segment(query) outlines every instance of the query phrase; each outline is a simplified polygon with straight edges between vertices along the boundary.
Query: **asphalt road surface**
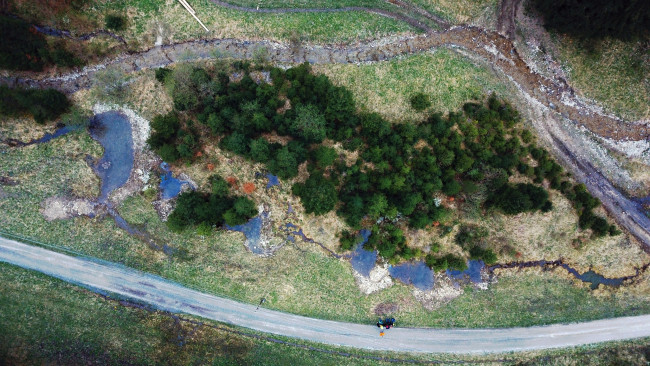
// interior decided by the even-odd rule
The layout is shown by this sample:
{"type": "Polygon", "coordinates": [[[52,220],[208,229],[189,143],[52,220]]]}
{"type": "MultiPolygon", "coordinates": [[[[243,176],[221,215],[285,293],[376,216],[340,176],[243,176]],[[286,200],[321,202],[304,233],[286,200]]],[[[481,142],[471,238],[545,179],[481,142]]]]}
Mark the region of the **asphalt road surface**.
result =
{"type": "Polygon", "coordinates": [[[376,350],[384,350],[435,353],[488,353],[566,347],[598,342],[620,340],[650,336],[650,315],[618,318],[580,323],[523,328],[467,329],[401,328],[397,319],[398,328],[389,329],[384,337],[380,337],[378,328],[374,325],[364,325],[316,319],[261,308],[257,311],[255,305],[246,304],[196,291],[158,277],[119,265],[71,256],[6,239],[0,237],[0,261],[36,271],[98,291],[118,294],[163,310],[195,315],[264,332],[328,344],[376,350]]]}

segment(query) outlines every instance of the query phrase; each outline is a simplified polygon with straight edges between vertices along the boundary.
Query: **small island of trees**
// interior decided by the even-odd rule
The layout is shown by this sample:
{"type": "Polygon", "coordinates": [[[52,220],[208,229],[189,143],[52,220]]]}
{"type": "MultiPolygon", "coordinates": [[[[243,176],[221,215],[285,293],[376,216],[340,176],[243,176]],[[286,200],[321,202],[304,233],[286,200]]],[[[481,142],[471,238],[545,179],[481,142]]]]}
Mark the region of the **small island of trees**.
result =
{"type": "MultiPolygon", "coordinates": [[[[450,210],[440,203],[440,196],[471,195],[481,187],[488,192],[482,210],[496,210],[508,215],[553,209],[548,192],[541,184],[544,180],[572,201],[580,216],[580,228],[592,228],[594,235],[617,234],[617,229],[591,211],[600,203],[581,186],[571,184],[563,170],[544,149],[534,146],[532,133],[520,126],[518,111],[493,95],[483,102],[466,103],[461,111],[431,114],[419,123],[390,123],[378,114],[358,111],[350,90],[333,85],[325,75],[314,75],[308,63],[288,69],[266,68],[271,82],[253,81],[248,62],[235,62],[234,67],[242,78],[232,82],[226,70],[211,74],[200,68],[159,69],[155,76],[169,87],[177,111],[154,118],[150,146],[167,161],[182,159],[190,163],[202,139],[217,140],[221,148],[263,164],[272,173],[284,179],[297,176],[299,165],[306,162],[309,175],[306,180],[294,184],[292,192],[300,197],[306,212],[320,215],[334,210],[354,230],[368,228],[373,232],[365,247],[377,249],[382,257],[393,261],[423,256],[420,252],[409,247],[403,232],[405,228],[422,229],[436,222],[445,222],[450,215],[450,210]],[[358,159],[350,165],[330,146],[338,142],[346,151],[358,153],[358,159]],[[266,137],[270,132],[286,137],[286,143],[271,142],[266,137]],[[527,177],[532,183],[510,183],[509,178],[515,174],[527,177]]],[[[168,225],[176,229],[203,222],[236,224],[255,214],[252,204],[213,191],[209,194],[193,193],[182,195],[168,225]]],[[[481,241],[461,237],[455,240],[471,257],[490,263],[496,261],[496,254],[481,241]]],[[[464,262],[453,256],[439,256],[430,252],[425,261],[434,269],[463,268],[464,262]]],[[[417,109],[428,109],[429,99],[417,94],[411,100],[417,109]]],[[[349,249],[354,241],[355,234],[346,232],[341,235],[342,248],[349,249]]]]}

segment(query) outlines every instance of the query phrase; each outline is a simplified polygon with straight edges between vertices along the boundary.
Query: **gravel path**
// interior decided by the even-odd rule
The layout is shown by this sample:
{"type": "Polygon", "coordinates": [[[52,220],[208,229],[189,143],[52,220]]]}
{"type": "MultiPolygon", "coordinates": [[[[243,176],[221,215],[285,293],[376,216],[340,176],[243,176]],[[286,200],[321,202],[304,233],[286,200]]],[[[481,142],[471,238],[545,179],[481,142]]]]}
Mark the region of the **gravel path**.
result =
{"type": "Polygon", "coordinates": [[[315,319],[261,308],[257,311],[254,305],[246,304],[192,290],[175,283],[119,265],[66,255],[6,239],[0,237],[0,261],[36,271],[104,293],[112,293],[168,311],[195,315],[264,332],[328,344],[375,350],[432,353],[491,353],[567,347],[600,342],[630,339],[650,336],[650,315],[618,318],[571,324],[523,328],[468,329],[392,328],[381,338],[375,326],[315,319]]]}

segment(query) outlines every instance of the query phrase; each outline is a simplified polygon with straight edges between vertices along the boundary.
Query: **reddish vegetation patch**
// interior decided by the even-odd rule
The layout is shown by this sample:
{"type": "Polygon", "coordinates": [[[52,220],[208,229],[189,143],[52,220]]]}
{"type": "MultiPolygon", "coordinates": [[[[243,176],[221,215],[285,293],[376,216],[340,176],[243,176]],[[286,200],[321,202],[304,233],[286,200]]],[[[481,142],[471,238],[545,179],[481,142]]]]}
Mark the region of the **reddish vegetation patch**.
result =
{"type": "Polygon", "coordinates": [[[433,224],[434,227],[438,227],[440,224],[440,222],[438,221],[434,221],[433,224]]]}
{"type": "Polygon", "coordinates": [[[238,185],[236,177],[230,176],[226,178],[226,180],[230,185],[232,188],[237,189],[238,189],[238,185]]]}
{"type": "Polygon", "coordinates": [[[451,202],[452,202],[456,199],[454,197],[450,197],[447,199],[451,202]]]}
{"type": "Polygon", "coordinates": [[[196,152],[195,157],[201,157],[203,155],[201,151],[197,151],[199,152],[196,152]]]}
{"type": "Polygon", "coordinates": [[[249,182],[243,185],[243,189],[244,193],[249,194],[255,191],[256,189],[255,185],[253,183],[249,182]]]}
{"type": "Polygon", "coordinates": [[[207,166],[206,166],[209,171],[213,171],[215,167],[215,165],[211,163],[208,163],[207,166]]]}

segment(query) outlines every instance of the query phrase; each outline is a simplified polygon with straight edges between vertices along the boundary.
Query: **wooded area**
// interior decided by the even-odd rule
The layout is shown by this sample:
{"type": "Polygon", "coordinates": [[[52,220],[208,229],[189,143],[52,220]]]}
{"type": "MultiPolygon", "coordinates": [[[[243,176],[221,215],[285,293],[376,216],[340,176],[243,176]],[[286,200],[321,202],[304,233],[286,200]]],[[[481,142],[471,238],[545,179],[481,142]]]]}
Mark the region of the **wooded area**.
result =
{"type": "MultiPolygon", "coordinates": [[[[285,70],[268,68],[271,83],[252,79],[248,62],[236,62],[234,68],[240,79],[232,83],[226,69],[211,75],[204,69],[183,67],[173,70],[159,70],[156,76],[170,88],[176,109],[184,112],[155,117],[152,123],[153,131],[149,143],[167,162],[183,158],[190,163],[203,138],[218,139],[220,147],[265,165],[270,172],[286,179],[297,176],[299,164],[307,161],[308,179],[293,186],[293,193],[300,197],[306,212],[319,215],[334,210],[354,229],[371,228],[372,234],[365,247],[377,249],[382,257],[408,259],[424,255],[408,247],[403,231],[405,227],[423,229],[435,222],[445,223],[452,212],[441,203],[440,195],[472,197],[480,188],[487,193],[482,210],[497,210],[509,215],[540,210],[547,212],[553,208],[548,193],[541,185],[544,180],[571,199],[580,215],[580,228],[593,228],[594,235],[616,233],[616,228],[590,211],[600,203],[585,191],[584,186],[571,184],[563,170],[544,149],[535,146],[532,134],[519,126],[519,113],[492,94],[484,103],[466,103],[461,112],[433,113],[425,120],[418,123],[391,124],[376,113],[358,112],[352,94],[344,88],[333,85],[325,75],[312,75],[309,63],[285,70]],[[325,140],[340,142],[345,150],[359,152],[359,158],[349,166],[334,148],[322,145],[325,140]],[[508,178],[517,173],[530,179],[533,183],[509,184],[508,178]],[[287,143],[270,142],[265,136],[272,131],[287,138],[287,143]]],[[[481,242],[459,244],[471,257],[489,262],[496,260],[495,254],[481,242]]],[[[461,266],[453,258],[432,256],[427,259],[431,267],[461,266]]],[[[412,100],[418,109],[427,102],[426,96],[416,95],[412,100]]],[[[343,235],[342,245],[349,249],[352,234],[343,235]]],[[[183,211],[190,212],[189,207],[181,206],[183,211]]]]}

